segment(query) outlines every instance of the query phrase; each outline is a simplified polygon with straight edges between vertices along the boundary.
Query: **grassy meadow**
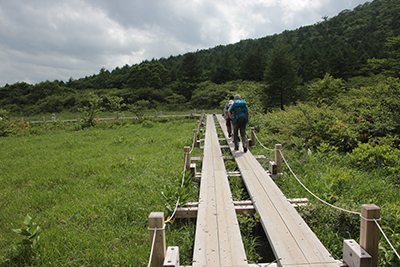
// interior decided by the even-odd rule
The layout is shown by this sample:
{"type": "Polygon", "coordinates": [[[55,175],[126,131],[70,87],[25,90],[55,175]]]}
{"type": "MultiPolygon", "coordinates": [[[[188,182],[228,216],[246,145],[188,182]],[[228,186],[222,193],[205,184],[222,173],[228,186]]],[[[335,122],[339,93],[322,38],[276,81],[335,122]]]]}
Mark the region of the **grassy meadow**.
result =
{"type": "MultiPolygon", "coordinates": [[[[192,145],[192,131],[196,126],[196,120],[187,118],[174,118],[133,124],[127,122],[121,125],[99,126],[82,130],[74,130],[67,126],[67,130],[44,131],[40,134],[30,135],[28,129],[25,134],[0,139],[1,152],[0,157],[0,266],[147,266],[150,249],[147,216],[154,211],[163,211],[166,215],[171,213],[167,207],[173,204],[174,195],[170,193],[169,200],[160,193],[168,187],[174,188],[181,184],[183,165],[183,147],[192,145]],[[17,222],[23,221],[27,214],[35,216],[34,221],[42,227],[39,243],[33,255],[19,249],[13,244],[23,239],[11,230],[22,226],[17,222]]],[[[192,242],[191,238],[179,234],[182,228],[177,224],[169,224],[166,230],[169,245],[177,245],[179,241],[183,256],[192,252],[186,251],[185,242],[192,242]]],[[[197,200],[196,185],[191,190],[192,202],[197,200]]],[[[189,223],[184,227],[184,231],[194,231],[194,226],[189,223]]]]}
{"type": "MultiPolygon", "coordinates": [[[[184,190],[180,190],[184,162],[183,147],[192,145],[192,130],[196,128],[196,119],[176,117],[146,120],[96,121],[94,127],[84,128],[75,123],[26,124],[14,122],[10,129],[13,136],[0,138],[0,241],[0,266],[147,266],[150,249],[147,216],[154,211],[163,211],[167,218],[180,195],[182,202],[198,201],[198,183],[185,178],[184,190]],[[38,245],[32,253],[14,244],[22,238],[11,230],[22,226],[17,222],[23,221],[27,214],[35,216],[34,220],[43,229],[38,245]]],[[[277,112],[251,117],[250,126],[256,127],[257,136],[266,147],[273,148],[278,143],[283,144],[283,153],[290,166],[304,184],[319,197],[339,207],[359,212],[362,204],[377,204],[381,209],[382,227],[396,249],[400,250],[400,170],[399,166],[400,150],[386,145],[375,146],[361,142],[352,151],[340,151],[346,145],[347,128],[364,126],[357,119],[356,123],[334,122],[336,126],[329,129],[329,142],[321,142],[312,148],[303,136],[311,123],[303,120],[295,108],[286,112],[277,112]]],[[[309,198],[311,204],[298,210],[335,259],[341,259],[344,238],[359,241],[360,225],[359,216],[339,211],[322,204],[302,188],[284,164],[283,175],[275,181],[288,198],[309,198]]],[[[176,220],[171,224],[167,224],[166,233],[167,245],[179,245],[181,265],[191,265],[196,220],[176,220]]],[[[267,262],[269,255],[262,255],[268,246],[260,233],[261,228],[256,217],[238,217],[248,259],[255,262],[267,262]]],[[[379,266],[400,266],[400,262],[381,235],[379,266]]],[[[240,178],[230,178],[232,194],[235,200],[243,200],[249,197],[240,178]]],[[[274,152],[265,149],[257,143],[252,150],[253,155],[265,155],[268,160],[274,160],[274,152]]],[[[234,171],[238,168],[233,160],[225,160],[227,171],[234,171]]],[[[195,148],[191,156],[200,156],[202,151],[195,148]]],[[[329,122],[322,121],[320,129],[326,129],[329,122]]],[[[230,155],[225,149],[223,155],[230,155]]],[[[107,117],[106,113],[98,117],[107,117]]],[[[261,162],[267,168],[268,164],[261,162]]]]}

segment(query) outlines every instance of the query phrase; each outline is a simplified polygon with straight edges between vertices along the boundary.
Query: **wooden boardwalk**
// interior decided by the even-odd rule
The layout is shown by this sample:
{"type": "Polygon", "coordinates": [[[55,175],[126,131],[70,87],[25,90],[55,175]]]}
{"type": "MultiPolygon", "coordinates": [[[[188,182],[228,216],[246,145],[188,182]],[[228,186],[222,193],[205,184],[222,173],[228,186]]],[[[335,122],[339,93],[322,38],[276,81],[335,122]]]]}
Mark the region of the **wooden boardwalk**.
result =
{"type": "Polygon", "coordinates": [[[234,145],[227,136],[225,121],[221,115],[217,115],[218,120],[223,130],[232,153],[237,163],[248,192],[250,196],[257,213],[261,215],[261,222],[276,257],[278,266],[299,266],[326,267],[341,266],[339,261],[335,260],[326,249],[276,185],[273,180],[250,152],[244,153],[241,146],[238,151],[234,151],[234,145]]]}
{"type": "Polygon", "coordinates": [[[206,133],[205,138],[203,166],[201,176],[200,191],[197,220],[193,260],[192,267],[207,266],[248,266],[232,197],[217,134],[214,119],[212,115],[207,115],[206,120],[206,133]]]}

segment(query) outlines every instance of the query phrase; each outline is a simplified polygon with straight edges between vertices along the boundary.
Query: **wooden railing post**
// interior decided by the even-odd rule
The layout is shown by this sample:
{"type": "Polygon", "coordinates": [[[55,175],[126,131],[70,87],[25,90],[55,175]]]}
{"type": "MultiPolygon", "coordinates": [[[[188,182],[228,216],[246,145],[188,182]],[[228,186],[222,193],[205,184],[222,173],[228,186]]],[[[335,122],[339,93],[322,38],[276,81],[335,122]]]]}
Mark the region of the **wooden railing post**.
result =
{"type": "Polygon", "coordinates": [[[163,265],[164,259],[166,255],[166,243],[164,225],[165,225],[164,220],[164,212],[151,212],[148,218],[149,224],[150,241],[152,249],[153,247],[153,252],[151,260],[151,266],[156,267],[162,267],[163,265]],[[152,243],[154,239],[154,244],[152,243]]]}
{"type": "Polygon", "coordinates": [[[194,147],[198,147],[197,138],[197,129],[193,129],[193,141],[194,147]]]}
{"type": "Polygon", "coordinates": [[[80,122],[80,116],[78,114],[77,118],[77,122],[80,122]]]}
{"type": "Polygon", "coordinates": [[[276,144],[275,147],[275,162],[277,165],[277,174],[281,174],[282,172],[282,156],[280,151],[282,150],[282,145],[280,144],[276,144]]]}
{"type": "Polygon", "coordinates": [[[191,158],[190,155],[190,148],[189,146],[185,146],[184,149],[184,155],[185,165],[185,169],[186,171],[190,171],[191,158]]]}
{"type": "Polygon", "coordinates": [[[197,129],[199,132],[202,125],[202,122],[204,118],[204,111],[203,109],[203,113],[202,113],[198,122],[198,126],[197,129]]]}
{"type": "Polygon", "coordinates": [[[373,204],[366,204],[361,206],[361,221],[360,242],[360,246],[366,250],[370,255],[372,259],[372,267],[378,267],[378,256],[379,234],[379,229],[375,222],[371,219],[379,220],[380,216],[380,208],[373,204]]]}

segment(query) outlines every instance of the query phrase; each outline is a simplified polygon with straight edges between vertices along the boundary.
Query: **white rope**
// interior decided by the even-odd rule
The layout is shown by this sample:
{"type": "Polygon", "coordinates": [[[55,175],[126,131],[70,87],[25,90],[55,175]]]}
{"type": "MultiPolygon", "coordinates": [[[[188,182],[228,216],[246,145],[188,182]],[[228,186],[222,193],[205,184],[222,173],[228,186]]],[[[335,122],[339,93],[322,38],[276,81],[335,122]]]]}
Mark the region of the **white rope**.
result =
{"type": "MultiPolygon", "coordinates": [[[[323,200],[317,196],[306,187],[298,178],[289,165],[284,156],[281,150],[279,150],[280,153],[285,163],[292,174],[304,189],[317,199],[323,203],[333,208],[346,212],[353,214],[358,215],[363,219],[367,221],[371,221],[375,222],[379,229],[394,252],[400,261],[400,256],[398,252],[395,249],[380,226],[378,222],[379,221],[381,221],[381,218],[377,219],[368,219],[361,215],[361,213],[348,210],[335,206],[323,200]]],[[[260,141],[255,133],[254,134],[255,136],[258,141],[263,148],[264,148],[272,151],[276,149],[270,149],[265,147],[260,141]]]]}
{"type": "Polygon", "coordinates": [[[155,240],[157,229],[157,227],[156,227],[152,230],[154,230],[153,236],[153,240],[152,244],[151,251],[149,259],[148,267],[152,266],[151,265],[152,256],[154,249],[155,240]]]}
{"type": "Polygon", "coordinates": [[[333,208],[346,212],[353,214],[355,214],[361,216],[361,213],[348,210],[335,206],[323,200],[317,196],[312,192],[299,180],[294,172],[293,172],[285,158],[281,150],[279,150],[280,153],[287,166],[292,174],[304,189],[317,199],[323,203],[333,208]]]}
{"type": "Polygon", "coordinates": [[[380,226],[378,222],[378,220],[374,219],[372,219],[378,227],[381,232],[392,249],[400,261],[400,256],[398,252],[396,251],[394,247],[389,240],[384,232],[380,226]]]}
{"type": "Polygon", "coordinates": [[[333,205],[321,199],[313,193],[307,188],[304,185],[297,177],[292,170],[286,160],[281,151],[280,149],[279,151],[287,166],[293,175],[300,184],[312,195],[320,201],[327,205],[339,210],[350,213],[358,215],[363,219],[367,221],[372,221],[376,224],[388,243],[398,258],[400,259],[400,257],[398,253],[393,246],[380,226],[378,222],[379,221],[381,221],[381,218],[377,219],[368,219],[361,215],[361,213],[347,210],[333,205]]]}
{"type": "MultiPolygon", "coordinates": [[[[190,151],[191,152],[184,152],[185,157],[183,173],[182,178],[181,186],[182,188],[184,184],[186,171],[187,157],[186,155],[188,154],[190,155],[194,149],[195,140],[193,137],[192,147],[190,151]]],[[[174,210],[172,214],[165,222],[166,223],[171,222],[176,212],[179,205],[180,197],[181,196],[179,196],[176,203],[174,210]]]]}
{"type": "Polygon", "coordinates": [[[275,149],[271,149],[264,146],[260,141],[254,131],[254,134],[257,140],[262,147],[267,150],[274,151],[275,151],[275,149]]]}
{"type": "Polygon", "coordinates": [[[377,221],[381,221],[381,218],[377,219],[373,218],[374,219],[370,219],[366,218],[360,214],[360,217],[366,221],[373,222],[377,221]]]}

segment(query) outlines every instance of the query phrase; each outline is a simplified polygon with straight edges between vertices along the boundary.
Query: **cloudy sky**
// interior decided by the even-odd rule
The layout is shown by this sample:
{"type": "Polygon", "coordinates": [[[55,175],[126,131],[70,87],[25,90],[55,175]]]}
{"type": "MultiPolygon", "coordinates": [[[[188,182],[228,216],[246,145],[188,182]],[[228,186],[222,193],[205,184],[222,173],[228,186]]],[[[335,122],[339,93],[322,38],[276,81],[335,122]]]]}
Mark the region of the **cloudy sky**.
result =
{"type": "Polygon", "coordinates": [[[21,81],[32,83],[55,79],[67,81],[71,77],[77,79],[97,73],[103,67],[109,70],[129,64],[139,63],[143,60],[170,56],[237,42],[243,39],[258,38],[316,23],[324,16],[332,17],[345,9],[353,9],[360,4],[367,2],[366,0],[0,0],[0,86],[21,81]]]}

